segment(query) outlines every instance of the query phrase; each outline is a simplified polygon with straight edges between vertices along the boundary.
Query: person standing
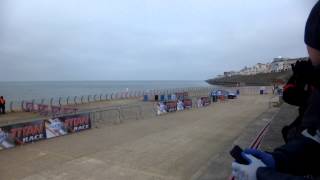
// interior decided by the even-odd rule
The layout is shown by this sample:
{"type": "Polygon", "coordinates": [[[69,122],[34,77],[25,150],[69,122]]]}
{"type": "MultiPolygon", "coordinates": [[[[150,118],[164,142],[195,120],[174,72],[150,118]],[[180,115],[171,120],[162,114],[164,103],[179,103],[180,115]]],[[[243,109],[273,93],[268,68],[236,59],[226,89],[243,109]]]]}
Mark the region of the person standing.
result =
{"type": "Polygon", "coordinates": [[[5,114],[5,109],[6,101],[2,95],[0,98],[0,110],[2,114],[5,114]]]}
{"type": "Polygon", "coordinates": [[[296,90],[295,87],[301,84],[308,85],[309,87],[304,89],[310,89],[310,92],[306,91],[301,95],[293,99],[288,97],[295,93],[283,94],[288,95],[287,99],[292,101],[299,100],[298,105],[302,102],[304,110],[299,123],[297,123],[299,128],[298,134],[283,145],[277,148],[272,152],[269,153],[253,149],[248,149],[243,152],[242,155],[250,165],[243,165],[236,162],[232,163],[232,168],[235,179],[248,180],[311,180],[320,179],[320,167],[317,165],[320,161],[320,113],[319,109],[320,105],[320,1],[318,1],[312,10],[306,24],[305,37],[305,41],[310,59],[308,62],[298,62],[293,68],[296,82],[301,80],[301,82],[292,84],[287,87],[285,93],[289,93],[288,89],[296,90]]]}

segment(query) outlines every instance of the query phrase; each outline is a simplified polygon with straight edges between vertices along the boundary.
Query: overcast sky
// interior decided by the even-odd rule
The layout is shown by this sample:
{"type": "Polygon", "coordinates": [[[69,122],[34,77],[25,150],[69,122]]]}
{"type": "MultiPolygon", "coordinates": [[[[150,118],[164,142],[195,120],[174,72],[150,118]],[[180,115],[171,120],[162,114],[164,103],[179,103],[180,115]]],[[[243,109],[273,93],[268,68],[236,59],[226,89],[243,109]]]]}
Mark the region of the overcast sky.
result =
{"type": "Polygon", "coordinates": [[[263,1],[255,0],[0,0],[0,81],[49,80],[204,80],[229,70],[238,70],[247,65],[251,65],[261,62],[270,62],[276,56],[292,57],[307,56],[303,40],[304,26],[308,15],[316,0],[267,0],[263,1]]]}

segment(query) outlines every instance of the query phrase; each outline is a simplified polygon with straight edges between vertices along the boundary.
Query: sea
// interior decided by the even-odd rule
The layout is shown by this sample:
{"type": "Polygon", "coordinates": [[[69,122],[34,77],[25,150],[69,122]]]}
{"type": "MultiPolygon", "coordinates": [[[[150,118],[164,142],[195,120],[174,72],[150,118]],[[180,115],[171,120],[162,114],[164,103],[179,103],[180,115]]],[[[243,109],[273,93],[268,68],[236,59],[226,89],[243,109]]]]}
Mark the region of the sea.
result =
{"type": "Polygon", "coordinates": [[[46,82],[42,81],[43,82],[0,82],[0,96],[4,96],[7,101],[19,102],[24,100],[27,101],[34,99],[46,99],[63,97],[88,95],[103,94],[128,91],[146,91],[156,89],[186,88],[189,87],[206,87],[210,86],[204,81],[50,81],[46,82]]]}

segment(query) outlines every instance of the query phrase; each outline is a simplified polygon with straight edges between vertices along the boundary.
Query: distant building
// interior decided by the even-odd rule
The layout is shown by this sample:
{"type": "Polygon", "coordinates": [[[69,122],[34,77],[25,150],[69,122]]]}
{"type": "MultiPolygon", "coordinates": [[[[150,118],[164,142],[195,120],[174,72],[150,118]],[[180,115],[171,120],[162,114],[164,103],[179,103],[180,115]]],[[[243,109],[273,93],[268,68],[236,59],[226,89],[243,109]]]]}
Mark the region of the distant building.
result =
{"type": "Polygon", "coordinates": [[[292,69],[291,65],[296,63],[297,61],[297,59],[289,59],[291,60],[284,61],[283,69],[284,71],[291,70],[292,69]]]}
{"type": "Polygon", "coordinates": [[[285,58],[279,57],[278,58],[274,58],[274,59],[270,66],[270,72],[279,72],[284,71],[285,67],[285,63],[286,65],[288,64],[284,62],[286,62],[290,59],[289,58],[285,58]]]}
{"type": "Polygon", "coordinates": [[[292,63],[293,64],[294,64],[299,60],[301,61],[308,60],[308,58],[298,58],[292,59],[288,58],[284,58],[280,56],[279,57],[272,59],[274,60],[270,63],[262,64],[264,63],[258,63],[255,65],[251,67],[249,67],[245,66],[244,68],[239,71],[234,71],[224,72],[224,74],[223,75],[219,75],[218,78],[225,77],[231,77],[237,75],[251,75],[267,73],[274,72],[279,72],[291,70],[292,63]]]}
{"type": "Polygon", "coordinates": [[[230,77],[236,75],[237,74],[236,71],[232,71],[228,72],[224,72],[224,76],[226,77],[230,77]]]}
{"type": "Polygon", "coordinates": [[[297,58],[293,59],[285,58],[275,58],[273,62],[271,63],[270,72],[278,72],[291,70],[291,65],[296,63],[299,59],[301,61],[308,60],[308,58],[297,58]]]}
{"type": "Polygon", "coordinates": [[[268,73],[269,69],[269,64],[257,63],[259,64],[257,64],[252,67],[252,70],[251,74],[255,74],[268,73]]]}

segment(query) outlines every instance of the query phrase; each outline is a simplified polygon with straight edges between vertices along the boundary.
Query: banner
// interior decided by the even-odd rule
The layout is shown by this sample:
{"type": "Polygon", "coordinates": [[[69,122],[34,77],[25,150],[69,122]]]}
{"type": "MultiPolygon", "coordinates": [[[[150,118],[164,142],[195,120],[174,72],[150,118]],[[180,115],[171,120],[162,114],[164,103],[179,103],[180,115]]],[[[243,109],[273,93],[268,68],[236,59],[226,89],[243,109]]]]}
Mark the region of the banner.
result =
{"type": "Polygon", "coordinates": [[[185,109],[192,109],[192,100],[190,99],[184,99],[184,101],[183,101],[185,109]]]}
{"type": "Polygon", "coordinates": [[[161,115],[167,113],[167,106],[162,102],[158,103],[157,104],[157,115],[161,115]]]}
{"type": "Polygon", "coordinates": [[[211,101],[209,97],[202,97],[201,99],[204,107],[207,106],[209,106],[211,103],[211,101]]]}
{"type": "Polygon", "coordinates": [[[197,107],[199,108],[208,106],[212,103],[211,102],[209,97],[202,97],[198,99],[197,102],[197,107]]]}
{"type": "Polygon", "coordinates": [[[165,102],[166,108],[167,108],[167,112],[173,112],[177,111],[177,101],[167,101],[169,102],[165,102]]]}
{"type": "Polygon", "coordinates": [[[81,131],[86,130],[91,128],[91,122],[89,114],[85,114],[73,115],[42,120],[11,125],[0,127],[0,150],[11,148],[16,146],[38,141],[40,140],[47,139],[81,131]]]}
{"type": "Polygon", "coordinates": [[[18,124],[6,126],[0,128],[0,149],[5,149],[14,147],[17,145],[21,145],[41,140],[46,138],[45,130],[44,121],[40,120],[42,121],[37,121],[18,124]]]}
{"type": "Polygon", "coordinates": [[[84,130],[90,129],[91,127],[91,123],[90,119],[89,114],[83,114],[79,115],[75,115],[60,117],[45,120],[46,137],[49,139],[50,138],[61,136],[72,133],[75,133],[84,130]]]}

